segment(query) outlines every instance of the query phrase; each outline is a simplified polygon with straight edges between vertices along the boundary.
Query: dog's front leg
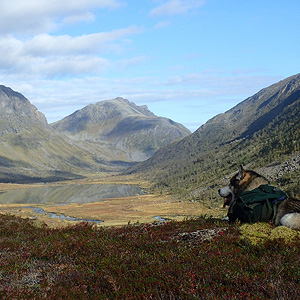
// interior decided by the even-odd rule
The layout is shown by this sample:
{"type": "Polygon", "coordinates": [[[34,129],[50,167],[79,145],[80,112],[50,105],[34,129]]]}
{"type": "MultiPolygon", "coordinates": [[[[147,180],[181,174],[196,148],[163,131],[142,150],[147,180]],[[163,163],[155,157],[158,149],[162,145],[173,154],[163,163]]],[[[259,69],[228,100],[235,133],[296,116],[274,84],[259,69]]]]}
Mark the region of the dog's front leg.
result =
{"type": "Polygon", "coordinates": [[[275,217],[275,221],[274,222],[275,226],[279,226],[283,224],[281,224],[281,219],[287,212],[286,210],[287,200],[283,200],[285,201],[281,201],[283,202],[279,204],[277,212],[275,217]]]}

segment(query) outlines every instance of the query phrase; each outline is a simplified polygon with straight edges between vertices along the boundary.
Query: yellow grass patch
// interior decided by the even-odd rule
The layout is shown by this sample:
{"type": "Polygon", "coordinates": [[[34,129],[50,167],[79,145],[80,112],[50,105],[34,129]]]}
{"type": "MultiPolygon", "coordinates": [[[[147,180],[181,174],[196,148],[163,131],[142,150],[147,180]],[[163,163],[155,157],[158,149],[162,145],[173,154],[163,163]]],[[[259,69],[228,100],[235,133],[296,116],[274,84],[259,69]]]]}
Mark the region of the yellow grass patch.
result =
{"type": "Polygon", "coordinates": [[[244,224],[240,226],[240,230],[242,237],[242,239],[246,239],[248,240],[253,244],[258,244],[268,239],[282,239],[287,243],[292,241],[300,237],[300,232],[295,230],[293,230],[284,226],[275,227],[267,223],[256,223],[254,224],[244,224]]]}
{"type": "Polygon", "coordinates": [[[28,208],[28,206],[43,208],[45,212],[51,212],[59,215],[61,214],[79,219],[94,219],[104,221],[98,226],[121,226],[129,224],[142,223],[152,223],[156,221],[155,217],[180,221],[186,218],[193,217],[197,217],[202,215],[217,216],[218,211],[210,209],[199,203],[186,201],[182,201],[171,196],[151,195],[136,196],[120,198],[106,199],[100,202],[79,204],[81,203],[76,203],[62,206],[58,205],[19,204],[0,204],[0,212],[13,214],[25,218],[29,218],[45,222],[49,227],[61,227],[76,223],[73,221],[63,220],[56,218],[52,218],[46,214],[42,214],[34,213],[32,208],[28,208]]]}

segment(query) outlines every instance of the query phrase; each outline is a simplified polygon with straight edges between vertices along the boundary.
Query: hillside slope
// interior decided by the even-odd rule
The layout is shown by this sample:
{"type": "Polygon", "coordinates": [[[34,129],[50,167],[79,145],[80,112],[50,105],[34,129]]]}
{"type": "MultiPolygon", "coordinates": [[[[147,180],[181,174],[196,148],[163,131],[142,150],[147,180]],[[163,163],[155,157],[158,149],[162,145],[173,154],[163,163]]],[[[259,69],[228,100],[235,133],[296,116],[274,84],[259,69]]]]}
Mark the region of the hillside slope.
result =
{"type": "Polygon", "coordinates": [[[0,86],[0,180],[3,182],[23,182],[35,180],[55,180],[73,178],[77,178],[79,174],[86,172],[95,172],[101,170],[110,170],[111,166],[103,160],[104,155],[99,151],[97,156],[69,142],[67,138],[56,133],[48,124],[44,115],[22,95],[5,86],[0,86]]]}
{"type": "Polygon", "coordinates": [[[128,172],[145,174],[149,178],[153,177],[157,188],[198,196],[204,188],[220,184],[219,179],[237,170],[239,164],[246,165],[250,168],[258,168],[274,162],[279,163],[288,159],[300,149],[300,73],[262,90],[253,96],[248,98],[230,110],[213,118],[189,136],[158,151],[148,160],[132,168],[128,172]]]}
{"type": "Polygon", "coordinates": [[[119,97],[115,99],[102,101],[95,104],[91,104],[77,111],[58,122],[51,124],[56,131],[66,135],[78,144],[79,142],[83,142],[91,148],[100,149],[106,149],[120,158],[126,161],[142,161],[147,159],[155,153],[158,149],[167,145],[175,140],[180,139],[190,134],[190,131],[182,125],[166,118],[156,116],[145,106],[138,106],[127,100],[119,97]]]}

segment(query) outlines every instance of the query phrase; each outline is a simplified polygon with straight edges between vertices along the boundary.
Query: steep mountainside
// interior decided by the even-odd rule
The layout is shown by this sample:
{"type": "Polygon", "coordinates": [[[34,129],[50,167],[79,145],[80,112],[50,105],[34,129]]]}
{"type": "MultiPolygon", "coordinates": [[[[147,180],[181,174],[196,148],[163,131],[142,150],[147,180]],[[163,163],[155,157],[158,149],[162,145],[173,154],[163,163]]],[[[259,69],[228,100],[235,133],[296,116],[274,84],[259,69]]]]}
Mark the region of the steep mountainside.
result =
{"type": "Polygon", "coordinates": [[[82,109],[75,112],[62,120],[52,124],[52,126],[56,131],[66,135],[78,144],[78,142],[84,142],[86,147],[97,149],[105,149],[127,161],[141,161],[146,159],[153,155],[158,149],[167,145],[175,140],[180,139],[190,134],[190,131],[182,125],[166,118],[156,116],[145,106],[138,106],[128,100],[120,98],[110,100],[102,101],[95,104],[91,104],[82,109]]]}
{"type": "Polygon", "coordinates": [[[87,172],[95,172],[101,170],[110,170],[112,166],[109,162],[105,161],[107,154],[99,151],[96,156],[82,148],[76,146],[69,142],[67,137],[63,137],[55,132],[48,124],[44,115],[22,95],[4,86],[0,86],[0,181],[9,182],[17,182],[35,180],[55,180],[79,177],[73,173],[80,174],[87,172]]]}
{"type": "Polygon", "coordinates": [[[138,172],[143,173],[149,177],[153,177],[157,188],[180,192],[200,198],[204,189],[220,184],[218,180],[224,176],[236,171],[239,164],[247,165],[251,169],[259,168],[271,163],[276,164],[288,159],[300,149],[300,74],[288,78],[262,90],[253,96],[248,98],[230,110],[213,118],[189,136],[158,151],[148,160],[132,168],[129,172],[138,172]]]}

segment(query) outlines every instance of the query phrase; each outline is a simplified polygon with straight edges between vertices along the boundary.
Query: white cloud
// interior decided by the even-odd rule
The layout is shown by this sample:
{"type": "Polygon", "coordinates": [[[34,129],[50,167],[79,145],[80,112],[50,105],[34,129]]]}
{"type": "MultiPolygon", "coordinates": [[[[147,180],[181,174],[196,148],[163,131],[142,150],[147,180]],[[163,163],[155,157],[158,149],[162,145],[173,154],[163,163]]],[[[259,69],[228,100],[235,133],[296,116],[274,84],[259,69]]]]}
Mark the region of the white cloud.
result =
{"type": "Polygon", "coordinates": [[[169,0],[163,4],[151,10],[150,13],[151,16],[164,16],[169,15],[167,16],[174,15],[183,14],[193,9],[199,8],[200,6],[204,5],[205,2],[200,0],[169,0]]]}
{"type": "Polygon", "coordinates": [[[83,15],[87,18],[91,19],[92,17],[90,10],[98,8],[116,8],[121,5],[115,0],[82,0],[82,1],[66,0],[62,1],[58,0],[0,0],[0,33],[4,34],[13,32],[18,33],[40,33],[46,31],[53,30],[56,26],[59,19],[66,19],[65,22],[70,21],[70,18],[81,20],[83,15]],[[81,19],[77,17],[81,15],[81,19]]]}
{"type": "Polygon", "coordinates": [[[0,36],[0,69],[8,71],[12,74],[17,73],[29,74],[44,77],[65,76],[69,74],[74,75],[94,74],[101,73],[109,67],[110,63],[108,59],[104,57],[106,52],[113,53],[118,53],[122,51],[124,44],[128,43],[128,37],[135,34],[142,32],[141,28],[132,25],[131,27],[118,29],[111,31],[73,37],[68,35],[53,36],[48,34],[40,34],[26,41],[23,41],[12,36],[0,36]]]}
{"type": "Polygon", "coordinates": [[[77,23],[84,22],[89,23],[95,21],[95,15],[89,12],[85,12],[87,13],[78,14],[67,17],[63,20],[63,25],[72,25],[77,23]]]}
{"type": "Polygon", "coordinates": [[[169,77],[166,81],[166,85],[176,86],[180,85],[185,86],[205,86],[216,87],[220,89],[220,92],[223,88],[230,87],[238,87],[240,86],[246,88],[252,85],[256,85],[260,82],[264,82],[270,79],[270,76],[265,76],[257,74],[254,70],[252,73],[242,73],[236,74],[232,72],[228,74],[224,72],[218,71],[211,72],[206,70],[205,72],[193,73],[188,73],[169,77]]]}
{"type": "Polygon", "coordinates": [[[166,27],[170,26],[171,22],[172,21],[163,21],[158,23],[157,23],[154,28],[157,29],[165,28],[166,27]]]}
{"type": "Polygon", "coordinates": [[[136,34],[142,32],[142,29],[136,26],[131,26],[131,27],[113,30],[109,32],[104,32],[85,35],[73,37],[68,35],[55,36],[47,34],[41,34],[36,36],[32,39],[24,43],[24,54],[30,54],[39,56],[50,55],[60,55],[74,53],[79,54],[83,53],[88,54],[92,54],[104,52],[104,50],[120,49],[116,44],[120,44],[121,41],[131,35],[136,34]]]}
{"type": "Polygon", "coordinates": [[[56,76],[83,75],[90,74],[88,75],[94,74],[98,74],[102,72],[109,66],[109,62],[106,59],[93,56],[84,56],[76,55],[74,56],[66,57],[62,57],[58,59],[46,59],[40,63],[35,65],[36,70],[35,68],[34,72],[40,74],[44,74],[44,77],[48,77],[51,78],[56,76]]]}
{"type": "Polygon", "coordinates": [[[127,69],[129,67],[133,66],[138,65],[146,61],[147,59],[147,57],[145,56],[138,56],[128,59],[123,59],[119,61],[118,60],[117,67],[118,69],[123,71],[127,69]]]}

